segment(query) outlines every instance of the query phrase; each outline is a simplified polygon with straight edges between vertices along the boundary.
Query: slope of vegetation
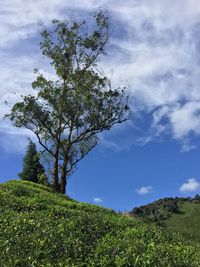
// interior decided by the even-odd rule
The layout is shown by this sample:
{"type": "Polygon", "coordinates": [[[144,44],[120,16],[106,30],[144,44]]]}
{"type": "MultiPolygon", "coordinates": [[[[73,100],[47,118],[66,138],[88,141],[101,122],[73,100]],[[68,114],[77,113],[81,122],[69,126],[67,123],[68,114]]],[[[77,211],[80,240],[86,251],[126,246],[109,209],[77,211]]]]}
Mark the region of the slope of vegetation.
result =
{"type": "Polygon", "coordinates": [[[23,181],[12,181],[0,185],[0,266],[93,266],[188,266],[200,266],[200,249],[198,245],[192,244],[183,240],[181,235],[164,232],[156,226],[143,223],[139,220],[131,217],[118,214],[111,210],[92,205],[77,202],[62,195],[51,192],[51,190],[45,186],[23,181]]]}
{"type": "Polygon", "coordinates": [[[173,232],[180,232],[184,236],[186,240],[196,241],[200,242],[200,200],[198,194],[197,197],[193,199],[189,198],[167,198],[158,200],[150,204],[133,209],[130,213],[130,215],[140,218],[145,222],[152,222],[165,227],[168,231],[173,232]]]}
{"type": "Polygon", "coordinates": [[[167,219],[165,223],[167,229],[174,232],[178,231],[182,233],[188,241],[189,240],[195,240],[200,243],[200,204],[199,202],[189,201],[185,201],[181,203],[180,212],[179,214],[174,214],[167,219]]]}
{"type": "MultiPolygon", "coordinates": [[[[165,198],[156,201],[147,205],[142,206],[134,208],[129,214],[143,219],[144,221],[149,222],[155,222],[162,225],[164,221],[168,218],[173,214],[181,213],[180,212],[180,199],[176,198],[165,198]]],[[[184,199],[181,200],[184,201],[184,199]]]]}

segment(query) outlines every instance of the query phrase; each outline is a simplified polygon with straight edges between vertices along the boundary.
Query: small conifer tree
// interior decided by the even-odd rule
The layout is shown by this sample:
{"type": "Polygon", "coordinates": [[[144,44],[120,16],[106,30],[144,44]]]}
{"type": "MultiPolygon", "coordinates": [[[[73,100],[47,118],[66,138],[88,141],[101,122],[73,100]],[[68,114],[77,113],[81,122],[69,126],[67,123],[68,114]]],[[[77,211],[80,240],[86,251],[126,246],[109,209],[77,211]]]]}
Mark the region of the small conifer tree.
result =
{"type": "MultiPolygon", "coordinates": [[[[26,154],[23,161],[23,168],[22,172],[17,175],[23,180],[25,180],[37,183],[41,183],[40,178],[42,176],[46,176],[45,173],[44,168],[41,164],[39,160],[38,152],[37,151],[36,146],[30,139],[27,149],[26,154]]],[[[47,181],[47,178],[46,179],[47,181]]]]}

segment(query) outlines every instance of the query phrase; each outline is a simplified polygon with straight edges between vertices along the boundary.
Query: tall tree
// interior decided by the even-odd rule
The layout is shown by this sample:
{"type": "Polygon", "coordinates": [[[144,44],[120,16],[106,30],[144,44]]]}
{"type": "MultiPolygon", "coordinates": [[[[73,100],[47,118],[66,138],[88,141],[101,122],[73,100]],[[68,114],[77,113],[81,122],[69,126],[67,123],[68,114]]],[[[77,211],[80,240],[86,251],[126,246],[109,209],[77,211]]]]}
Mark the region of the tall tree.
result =
{"type": "Polygon", "coordinates": [[[51,157],[53,162],[52,183],[55,191],[65,192],[67,181],[67,177],[79,161],[89,153],[99,142],[98,134],[103,131],[108,130],[114,125],[126,121],[130,115],[130,110],[128,104],[128,95],[125,88],[112,89],[110,80],[99,71],[97,67],[97,62],[100,56],[105,54],[105,50],[109,37],[109,18],[107,12],[100,10],[94,17],[95,26],[89,27],[85,21],[78,22],[73,20],[69,22],[56,20],[53,21],[54,30],[50,31],[45,29],[41,32],[42,38],[40,45],[43,55],[49,59],[51,64],[55,71],[57,78],[48,79],[36,69],[37,78],[32,84],[34,89],[38,90],[37,96],[25,96],[22,102],[16,103],[13,107],[11,112],[8,116],[16,127],[24,127],[34,132],[43,148],[51,157]],[[58,176],[60,172],[60,181],[58,176]],[[58,188],[61,183],[61,189],[58,188]]]}
{"type": "Polygon", "coordinates": [[[36,145],[31,141],[30,140],[27,149],[26,154],[23,161],[23,168],[22,172],[18,174],[21,179],[24,180],[31,181],[36,183],[40,182],[40,177],[42,177],[45,175],[43,166],[41,164],[39,160],[38,153],[36,147],[36,145]]]}

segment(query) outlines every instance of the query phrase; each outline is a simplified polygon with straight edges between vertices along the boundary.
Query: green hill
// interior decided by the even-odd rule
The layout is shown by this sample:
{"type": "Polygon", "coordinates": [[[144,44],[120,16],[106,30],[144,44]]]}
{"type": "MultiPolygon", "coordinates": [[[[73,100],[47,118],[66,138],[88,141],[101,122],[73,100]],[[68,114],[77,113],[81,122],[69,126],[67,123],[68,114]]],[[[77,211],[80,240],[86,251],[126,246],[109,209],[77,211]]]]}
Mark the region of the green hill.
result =
{"type": "Polygon", "coordinates": [[[167,198],[158,200],[150,204],[133,209],[130,214],[137,218],[141,218],[145,222],[152,222],[164,227],[171,232],[180,232],[185,238],[187,240],[195,241],[200,242],[200,202],[198,194],[197,197],[193,199],[191,198],[167,198]]]}
{"type": "Polygon", "coordinates": [[[144,223],[137,219],[117,213],[111,210],[96,206],[78,202],[59,194],[54,193],[47,187],[40,185],[22,181],[12,181],[0,185],[0,266],[20,266],[24,267],[29,266],[92,266],[164,266],[162,267],[171,266],[200,266],[200,249],[198,244],[185,241],[181,235],[169,233],[154,225],[144,223]]]}

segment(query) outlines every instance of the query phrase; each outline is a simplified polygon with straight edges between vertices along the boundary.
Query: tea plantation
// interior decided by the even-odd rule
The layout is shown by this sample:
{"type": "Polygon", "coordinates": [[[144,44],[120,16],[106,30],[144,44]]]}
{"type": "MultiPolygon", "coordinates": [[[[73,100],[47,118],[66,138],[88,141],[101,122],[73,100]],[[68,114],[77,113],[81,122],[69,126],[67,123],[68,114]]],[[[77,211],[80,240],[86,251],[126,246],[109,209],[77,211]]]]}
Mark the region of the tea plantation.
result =
{"type": "Polygon", "coordinates": [[[54,193],[47,187],[29,182],[19,181],[12,181],[0,185],[0,266],[19,266],[23,267],[30,266],[38,266],[42,267],[55,266],[121,266],[149,266],[158,267],[179,266],[184,267],[195,266],[200,266],[200,248],[197,242],[190,242],[184,239],[180,234],[169,233],[165,230],[153,225],[142,222],[138,219],[115,213],[114,211],[99,207],[95,205],[80,203],[65,196],[54,193]]]}

